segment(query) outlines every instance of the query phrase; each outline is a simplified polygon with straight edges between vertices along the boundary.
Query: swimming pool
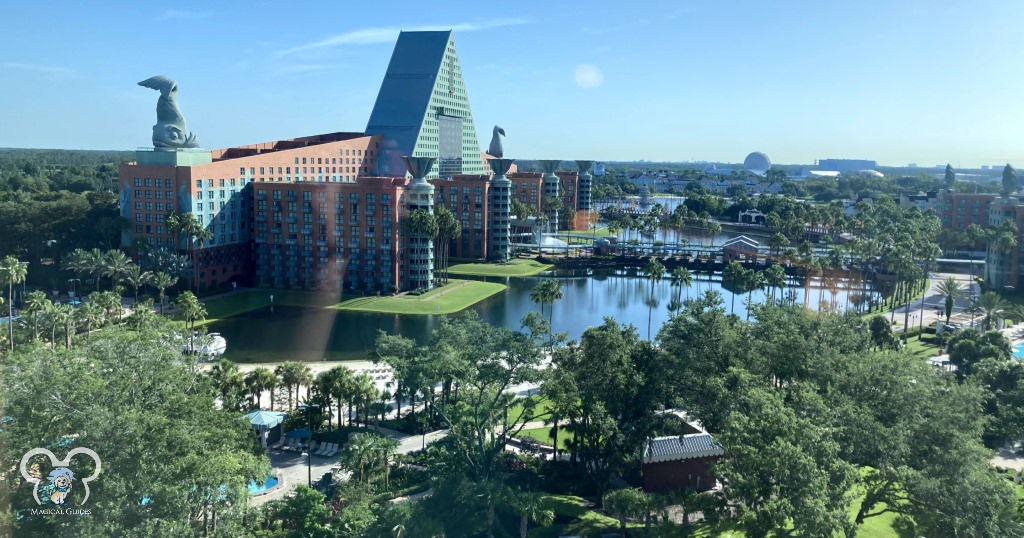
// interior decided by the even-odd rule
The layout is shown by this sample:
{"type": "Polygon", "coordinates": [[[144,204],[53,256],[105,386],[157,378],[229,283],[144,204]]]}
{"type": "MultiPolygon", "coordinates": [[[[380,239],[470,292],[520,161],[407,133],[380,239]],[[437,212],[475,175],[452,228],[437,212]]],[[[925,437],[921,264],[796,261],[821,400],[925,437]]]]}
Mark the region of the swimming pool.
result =
{"type": "Polygon", "coordinates": [[[254,480],[249,482],[248,487],[250,495],[262,495],[277,487],[279,483],[278,479],[269,474],[262,485],[258,485],[254,480]]]}
{"type": "Polygon", "coordinates": [[[1024,344],[1020,344],[1020,345],[1013,347],[1012,352],[1013,352],[1013,356],[1019,359],[1024,359],[1024,344]]]}

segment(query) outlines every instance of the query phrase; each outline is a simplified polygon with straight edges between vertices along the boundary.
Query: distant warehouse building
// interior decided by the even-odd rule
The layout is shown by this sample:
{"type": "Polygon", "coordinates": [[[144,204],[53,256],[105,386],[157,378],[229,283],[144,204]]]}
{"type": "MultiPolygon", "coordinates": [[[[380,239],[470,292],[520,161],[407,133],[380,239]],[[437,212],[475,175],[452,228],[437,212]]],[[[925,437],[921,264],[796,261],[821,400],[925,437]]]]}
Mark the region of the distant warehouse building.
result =
{"type": "Polygon", "coordinates": [[[835,171],[843,174],[850,173],[856,173],[865,170],[872,170],[878,167],[877,161],[872,160],[850,159],[823,159],[818,161],[817,166],[818,170],[827,171],[835,171]]]}

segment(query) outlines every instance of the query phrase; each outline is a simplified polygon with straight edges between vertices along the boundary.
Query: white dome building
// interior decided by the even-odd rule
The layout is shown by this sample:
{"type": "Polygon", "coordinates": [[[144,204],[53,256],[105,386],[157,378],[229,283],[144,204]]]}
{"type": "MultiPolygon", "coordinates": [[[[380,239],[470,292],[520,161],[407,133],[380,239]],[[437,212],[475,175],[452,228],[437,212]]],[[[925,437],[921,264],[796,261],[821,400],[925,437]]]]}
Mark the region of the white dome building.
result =
{"type": "Polygon", "coordinates": [[[771,168],[771,162],[767,155],[762,152],[755,151],[749,154],[744,160],[743,167],[749,171],[762,176],[771,168]]]}

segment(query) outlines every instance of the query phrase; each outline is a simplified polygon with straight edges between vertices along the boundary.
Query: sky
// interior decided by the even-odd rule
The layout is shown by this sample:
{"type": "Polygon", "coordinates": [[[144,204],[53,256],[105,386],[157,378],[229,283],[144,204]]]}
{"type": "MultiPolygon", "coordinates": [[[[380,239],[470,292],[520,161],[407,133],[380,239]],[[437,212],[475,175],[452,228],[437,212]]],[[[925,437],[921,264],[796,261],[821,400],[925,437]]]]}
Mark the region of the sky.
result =
{"type": "Polygon", "coordinates": [[[337,131],[364,131],[399,30],[452,29],[481,145],[486,149],[493,124],[506,130],[506,156],[514,158],[741,162],[750,151],[764,151],[775,164],[810,164],[822,158],[874,159],[883,165],[1024,165],[1024,42],[1015,24],[1024,19],[1024,3],[1018,0],[810,2],[794,1],[520,1],[254,2],[102,2],[7,2],[0,9],[0,147],[132,150],[150,145],[157,93],[135,84],[153,75],[164,74],[178,81],[181,112],[204,148],[218,148],[337,131]]]}

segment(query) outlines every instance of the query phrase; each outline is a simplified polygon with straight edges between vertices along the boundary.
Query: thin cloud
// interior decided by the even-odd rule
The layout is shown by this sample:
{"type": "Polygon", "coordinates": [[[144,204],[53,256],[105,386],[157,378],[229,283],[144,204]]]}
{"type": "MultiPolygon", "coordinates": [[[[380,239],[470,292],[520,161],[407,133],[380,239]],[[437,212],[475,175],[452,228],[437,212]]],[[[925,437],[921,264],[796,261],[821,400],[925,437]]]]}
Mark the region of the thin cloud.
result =
{"type": "Polygon", "coordinates": [[[9,62],[0,64],[0,68],[7,69],[12,69],[32,71],[42,73],[68,75],[76,73],[73,69],[57,66],[50,66],[37,64],[33,64],[9,62]]]}
{"type": "Polygon", "coordinates": [[[171,8],[164,11],[157,19],[161,21],[186,19],[190,20],[210,17],[214,14],[210,12],[192,11],[185,11],[171,8]]]}
{"type": "Polygon", "coordinates": [[[275,55],[280,57],[298,52],[342,45],[361,45],[387,43],[394,42],[401,31],[444,31],[467,32],[514,25],[529,24],[530,20],[514,18],[505,18],[487,21],[470,23],[463,23],[452,25],[436,25],[407,28],[384,27],[360,29],[329,37],[325,39],[308,43],[284,50],[278,51],[275,55]]]}
{"type": "Polygon", "coordinates": [[[291,74],[308,72],[313,71],[318,71],[338,69],[345,67],[344,65],[338,64],[293,64],[281,68],[276,71],[276,74],[291,74]]]}

